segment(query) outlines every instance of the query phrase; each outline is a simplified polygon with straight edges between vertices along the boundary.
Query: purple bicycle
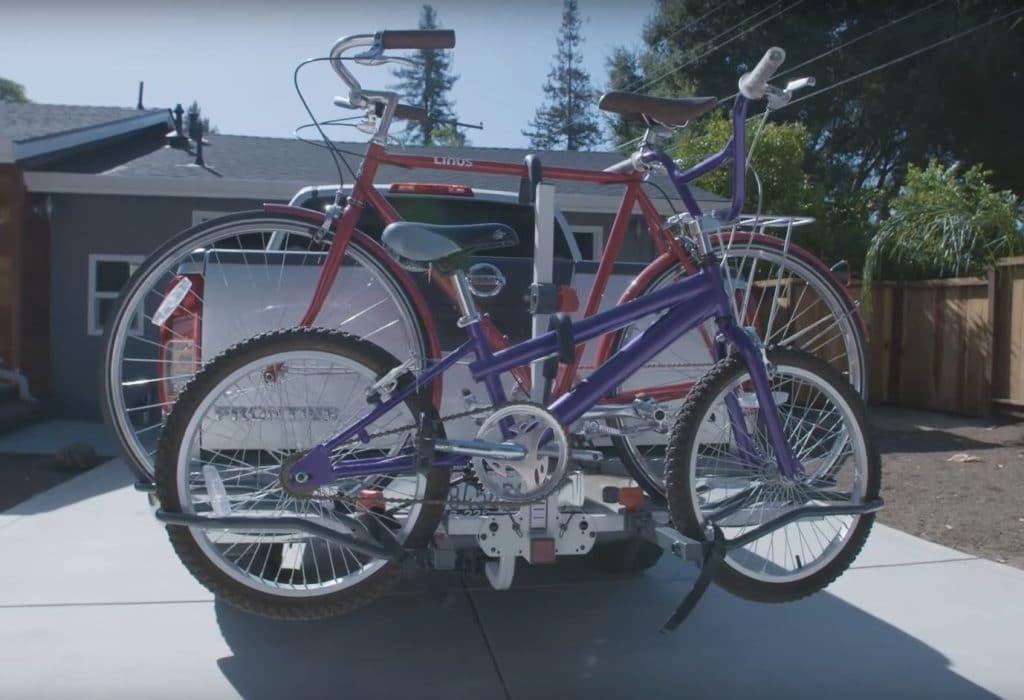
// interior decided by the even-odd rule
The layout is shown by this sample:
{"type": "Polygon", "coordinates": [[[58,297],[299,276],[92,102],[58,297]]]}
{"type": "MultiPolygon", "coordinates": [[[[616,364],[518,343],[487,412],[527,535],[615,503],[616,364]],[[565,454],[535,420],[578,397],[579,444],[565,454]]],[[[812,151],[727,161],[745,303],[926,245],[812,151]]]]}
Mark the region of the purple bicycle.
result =
{"type": "MultiPolygon", "coordinates": [[[[403,221],[387,226],[382,241],[403,264],[447,277],[456,291],[467,341],[443,358],[423,368],[400,361],[368,339],[322,329],[300,328],[269,333],[238,344],[205,366],[182,393],[163,429],[155,465],[159,511],[177,555],[194,576],[227,603],[277,618],[310,619],[340,614],[374,599],[400,575],[403,561],[423,559],[445,514],[459,511],[467,485],[488,496],[475,504],[491,515],[490,534],[496,543],[502,516],[558,497],[557,512],[576,535],[570,552],[551,542],[551,553],[581,553],[602,538],[571,499],[561,500],[573,463],[599,460],[601,453],[574,441],[575,427],[599,413],[601,400],[680,336],[709,323],[719,362],[694,386],[673,426],[666,463],[667,508],[679,540],[695,545],[704,564],[699,590],[712,580],[741,597],[762,601],[792,601],[824,588],[847,568],[862,548],[879,507],[880,459],[870,434],[862,400],[846,378],[823,360],[788,348],[768,348],[736,317],[728,281],[710,236],[722,222],[713,217],[685,216],[676,222],[697,244],[697,273],[577,323],[556,314],[549,332],[495,352],[488,342],[464,270],[471,253],[516,244],[516,232],[504,225],[438,226],[403,221]],[[549,401],[559,364],[574,363],[576,346],[647,317],[655,319],[575,387],[549,401]],[[489,395],[489,402],[468,401],[466,413],[441,418],[432,397],[432,382],[460,362],[489,395]],[[534,401],[509,400],[504,376],[540,361],[547,382],[534,401]],[[478,427],[472,439],[454,439],[445,434],[445,420],[472,418],[478,427]]],[[[748,101],[779,93],[766,83],[785,57],[781,49],[771,49],[752,71],[743,76],[733,112],[734,133],[727,150],[686,172],[679,172],[670,157],[646,144],[641,159],[665,166],[685,201],[691,201],[687,181],[732,159],[734,183],[733,218],[744,198],[743,125],[748,101]]],[[[683,121],[708,98],[669,100],[620,93],[610,102],[639,111],[652,130],[659,126],[644,104],[683,121]]],[[[497,555],[484,530],[476,537],[484,555],[497,555]]]]}

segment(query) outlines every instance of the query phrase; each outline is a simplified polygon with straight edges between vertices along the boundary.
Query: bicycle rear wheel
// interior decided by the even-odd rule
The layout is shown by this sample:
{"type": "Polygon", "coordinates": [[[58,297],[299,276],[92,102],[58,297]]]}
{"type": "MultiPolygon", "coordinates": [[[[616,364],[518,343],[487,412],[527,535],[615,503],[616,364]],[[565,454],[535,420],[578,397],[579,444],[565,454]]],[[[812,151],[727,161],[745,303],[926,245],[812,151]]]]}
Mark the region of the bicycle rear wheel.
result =
{"type": "MultiPolygon", "coordinates": [[[[825,360],[842,373],[858,392],[867,395],[867,348],[859,313],[843,287],[808,253],[794,247],[784,252],[781,240],[743,233],[725,236],[732,241],[723,258],[738,320],[756,329],[767,346],[799,348],[825,360]]],[[[716,331],[710,321],[701,331],[689,332],[656,356],[618,389],[620,393],[632,395],[650,388],[678,387],[674,396],[657,401],[666,416],[657,427],[610,438],[624,467],[653,500],[664,503],[667,437],[688,391],[716,362],[710,343],[716,331]]],[[[687,276],[686,270],[677,262],[651,281],[637,296],[652,293],[687,276]]],[[[610,348],[613,353],[648,327],[654,318],[644,318],[618,332],[610,348]]],[[[614,419],[611,427],[625,431],[637,424],[636,420],[614,419]]]]}
{"type": "MultiPolygon", "coordinates": [[[[250,211],[215,219],[183,231],[160,247],[130,279],[106,328],[101,379],[101,402],[104,416],[116,435],[126,461],[140,479],[152,480],[153,456],[162,423],[179,393],[203,363],[239,341],[267,331],[297,326],[309,303],[329,245],[315,242],[320,224],[299,217],[250,211]]],[[[360,233],[350,239],[339,274],[316,322],[368,338],[399,358],[427,358],[429,349],[427,333],[403,285],[360,233]]]]}
{"type": "MultiPolygon", "coordinates": [[[[872,439],[863,401],[840,373],[823,361],[807,354],[788,350],[770,350],[767,356],[772,365],[769,379],[787,440],[805,473],[791,479],[780,474],[745,364],[735,356],[718,363],[691,392],[676,423],[669,447],[667,481],[668,506],[676,527],[691,538],[704,539],[708,516],[717,511],[714,522],[730,540],[805,505],[860,505],[878,498],[881,476],[880,457],[872,439]],[[737,401],[754,449],[742,449],[726,403],[727,398],[737,401]]],[[[848,568],[865,543],[875,516],[871,513],[858,515],[820,515],[796,520],[729,552],[713,578],[718,584],[742,598],[765,602],[784,602],[799,599],[824,588],[848,568]]]]}

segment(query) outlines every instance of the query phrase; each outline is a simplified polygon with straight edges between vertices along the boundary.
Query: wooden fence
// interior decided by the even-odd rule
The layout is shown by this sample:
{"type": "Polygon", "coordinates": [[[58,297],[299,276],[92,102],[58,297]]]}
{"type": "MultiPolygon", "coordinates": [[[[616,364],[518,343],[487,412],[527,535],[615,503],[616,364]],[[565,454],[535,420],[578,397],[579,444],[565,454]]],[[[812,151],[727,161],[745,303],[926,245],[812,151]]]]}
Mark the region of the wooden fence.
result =
{"type": "MultiPolygon", "coordinates": [[[[985,278],[958,278],[901,283],[876,282],[862,309],[869,336],[870,401],[973,415],[986,415],[994,411],[1024,412],[1024,257],[1002,259],[985,278]]],[[[862,288],[856,282],[849,287],[854,297],[861,298],[862,288]]]]}

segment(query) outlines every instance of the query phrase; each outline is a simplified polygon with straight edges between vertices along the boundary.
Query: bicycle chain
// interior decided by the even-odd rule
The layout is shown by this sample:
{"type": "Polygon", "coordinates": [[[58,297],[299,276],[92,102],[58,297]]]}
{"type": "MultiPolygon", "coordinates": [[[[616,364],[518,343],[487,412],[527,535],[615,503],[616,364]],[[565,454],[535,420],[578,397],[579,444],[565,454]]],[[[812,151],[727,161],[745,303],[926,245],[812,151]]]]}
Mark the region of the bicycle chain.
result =
{"type": "MultiPolygon", "coordinates": [[[[465,508],[474,510],[513,509],[518,512],[524,506],[545,501],[546,497],[524,502],[517,502],[493,500],[425,499],[387,497],[382,495],[379,500],[399,506],[408,505],[441,505],[451,508],[465,508]]],[[[469,410],[438,418],[442,423],[494,411],[494,407],[489,406],[469,410]]],[[[418,430],[418,425],[411,424],[375,433],[371,433],[367,435],[368,440],[413,430],[418,430]]],[[[482,494],[488,493],[482,486],[478,486],[482,494]]],[[[492,513],[498,515],[511,514],[504,512],[492,513]]]]}

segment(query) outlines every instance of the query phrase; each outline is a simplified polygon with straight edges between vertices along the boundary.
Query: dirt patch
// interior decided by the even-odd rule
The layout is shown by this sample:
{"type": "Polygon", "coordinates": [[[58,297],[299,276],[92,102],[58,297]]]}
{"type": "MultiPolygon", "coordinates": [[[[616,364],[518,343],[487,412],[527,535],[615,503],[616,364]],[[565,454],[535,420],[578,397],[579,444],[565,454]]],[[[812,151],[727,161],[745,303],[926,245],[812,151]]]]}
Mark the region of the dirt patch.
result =
{"type": "Polygon", "coordinates": [[[995,423],[924,413],[876,409],[872,413],[883,461],[882,495],[887,507],[878,515],[881,522],[917,536],[975,555],[1024,568],[1024,423],[995,423]]]}

